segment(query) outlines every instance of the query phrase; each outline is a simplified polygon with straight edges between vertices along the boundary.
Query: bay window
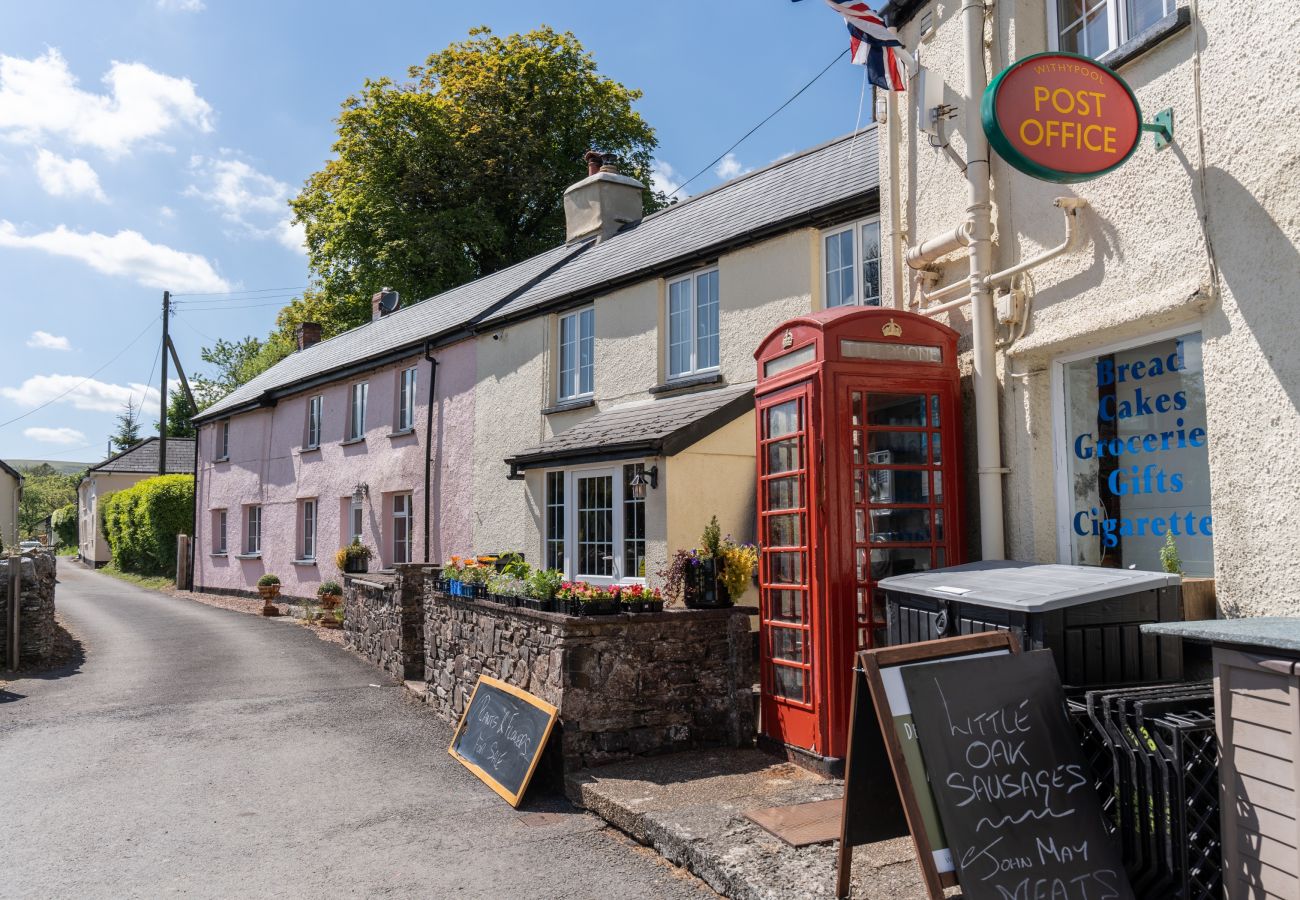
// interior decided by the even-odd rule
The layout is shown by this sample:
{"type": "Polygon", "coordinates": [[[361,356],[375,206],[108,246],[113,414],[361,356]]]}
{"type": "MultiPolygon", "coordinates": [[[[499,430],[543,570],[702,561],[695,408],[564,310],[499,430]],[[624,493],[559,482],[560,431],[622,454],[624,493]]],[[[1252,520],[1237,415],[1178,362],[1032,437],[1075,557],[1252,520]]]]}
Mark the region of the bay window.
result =
{"type": "Polygon", "coordinates": [[[558,400],[576,399],[592,394],[594,389],[594,306],[560,317],[558,334],[559,354],[557,395],[558,400]]]}
{"type": "Polygon", "coordinates": [[[645,573],[646,531],[645,501],[634,499],[630,485],[631,478],[644,469],[639,463],[598,468],[547,472],[545,478],[545,558],[547,566],[562,571],[567,578],[601,584],[621,583],[644,580],[645,573]]]}
{"type": "Polygon", "coordinates": [[[1138,35],[1147,28],[1176,11],[1177,0],[1047,0],[1050,49],[1075,53],[1094,58],[1098,58],[1138,35]]]}
{"type": "Polygon", "coordinates": [[[668,357],[668,378],[676,378],[718,369],[719,362],[719,271],[715,268],[670,281],[667,286],[668,357]]]}
{"type": "Polygon", "coordinates": [[[880,306],[880,262],[881,240],[879,219],[873,217],[823,232],[823,259],[825,302],[827,308],[848,305],[880,306]]]}

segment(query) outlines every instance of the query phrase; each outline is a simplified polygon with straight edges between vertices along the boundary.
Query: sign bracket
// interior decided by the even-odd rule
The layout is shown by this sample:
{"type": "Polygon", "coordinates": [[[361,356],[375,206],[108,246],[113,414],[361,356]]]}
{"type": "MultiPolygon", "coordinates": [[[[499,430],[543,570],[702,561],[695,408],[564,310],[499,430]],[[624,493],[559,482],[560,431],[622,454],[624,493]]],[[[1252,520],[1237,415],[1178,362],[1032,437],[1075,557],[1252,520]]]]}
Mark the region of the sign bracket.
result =
{"type": "Polygon", "coordinates": [[[1172,107],[1168,107],[1155,114],[1153,122],[1141,124],[1141,131],[1154,133],[1154,145],[1157,152],[1164,150],[1174,141],[1174,113],[1172,107]]]}

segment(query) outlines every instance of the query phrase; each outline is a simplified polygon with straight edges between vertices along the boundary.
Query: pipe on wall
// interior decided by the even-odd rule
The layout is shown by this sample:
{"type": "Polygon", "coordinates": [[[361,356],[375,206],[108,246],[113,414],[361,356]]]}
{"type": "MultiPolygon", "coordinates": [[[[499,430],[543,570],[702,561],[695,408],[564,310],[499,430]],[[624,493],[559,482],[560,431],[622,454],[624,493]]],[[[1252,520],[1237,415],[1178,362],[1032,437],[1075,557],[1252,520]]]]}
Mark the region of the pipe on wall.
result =
{"type": "Polygon", "coordinates": [[[436,390],[436,376],[438,361],[431,354],[433,341],[427,340],[425,346],[424,358],[430,365],[428,395],[426,403],[426,421],[423,519],[424,529],[424,548],[423,559],[426,564],[431,563],[431,499],[432,485],[431,481],[433,446],[433,423],[434,401],[436,390]]]}
{"type": "Polygon", "coordinates": [[[903,259],[906,237],[902,221],[901,204],[900,153],[901,152],[900,113],[897,92],[888,91],[887,129],[891,231],[891,252],[893,259],[891,277],[894,308],[903,309],[907,306],[904,294],[903,259]]]}

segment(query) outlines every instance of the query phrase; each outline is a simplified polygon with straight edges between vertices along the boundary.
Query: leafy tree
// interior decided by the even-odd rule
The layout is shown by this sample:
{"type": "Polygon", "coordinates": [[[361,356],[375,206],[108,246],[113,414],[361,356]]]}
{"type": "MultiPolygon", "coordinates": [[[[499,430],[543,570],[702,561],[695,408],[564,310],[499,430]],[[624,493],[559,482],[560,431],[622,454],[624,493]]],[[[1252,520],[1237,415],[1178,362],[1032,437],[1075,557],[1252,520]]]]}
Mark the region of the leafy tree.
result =
{"type": "MultiPolygon", "coordinates": [[[[563,190],[586,174],[583,153],[594,147],[620,157],[625,172],[648,183],[655,133],[631,107],[641,94],[599,74],[594,60],[574,36],[544,26],[527,34],[499,37],[484,27],[409,70],[411,82],[399,85],[385,78],[368,82],[342,105],[334,158],[310,178],[291,204],[297,221],[305,225],[314,287],[283,310],[260,362],[281,358],[292,349],[292,326],[304,320],[319,322],[326,338],[370,319],[370,295],[388,285],[410,298],[424,298],[524,259],[564,241],[563,190]]],[[[646,209],[655,209],[665,201],[646,191],[646,209]]]]}
{"type": "Polygon", "coordinates": [[[51,516],[52,539],[61,547],[69,547],[78,545],[78,509],[76,503],[70,503],[54,511],[51,516]]]}
{"type": "Polygon", "coordinates": [[[46,519],[59,509],[76,503],[79,475],[62,475],[47,463],[21,470],[24,477],[23,490],[19,508],[19,531],[25,537],[35,537],[44,533],[46,519]]]}
{"type": "Polygon", "coordinates": [[[169,396],[167,414],[167,437],[190,438],[195,436],[196,431],[191,419],[198,412],[190,402],[183,388],[179,387],[169,390],[169,396]]]}
{"type": "Polygon", "coordinates": [[[117,419],[117,430],[109,439],[117,451],[125,450],[137,443],[141,440],[139,419],[140,407],[134,405],[133,401],[129,397],[117,419]]]}

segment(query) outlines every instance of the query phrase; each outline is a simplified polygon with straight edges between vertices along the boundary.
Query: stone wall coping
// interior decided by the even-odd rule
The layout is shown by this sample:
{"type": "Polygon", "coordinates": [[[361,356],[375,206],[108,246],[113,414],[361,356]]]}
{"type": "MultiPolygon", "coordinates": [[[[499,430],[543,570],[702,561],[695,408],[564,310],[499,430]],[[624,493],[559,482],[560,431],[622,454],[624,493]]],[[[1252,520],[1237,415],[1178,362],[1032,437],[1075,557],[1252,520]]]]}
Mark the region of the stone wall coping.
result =
{"type": "Polygon", "coordinates": [[[502,616],[533,620],[561,626],[572,631],[611,625],[642,624],[661,623],[670,621],[684,624],[688,621],[726,618],[732,616],[751,616],[751,608],[736,606],[713,609],[689,609],[678,607],[666,608],[660,613],[623,613],[589,616],[573,616],[561,613],[547,612],[518,607],[510,607],[479,599],[456,597],[441,591],[433,590],[428,593],[434,601],[453,607],[502,616]]]}
{"type": "Polygon", "coordinates": [[[373,573],[340,573],[345,585],[349,583],[355,583],[379,589],[385,589],[395,583],[395,576],[391,574],[373,573]]]}

